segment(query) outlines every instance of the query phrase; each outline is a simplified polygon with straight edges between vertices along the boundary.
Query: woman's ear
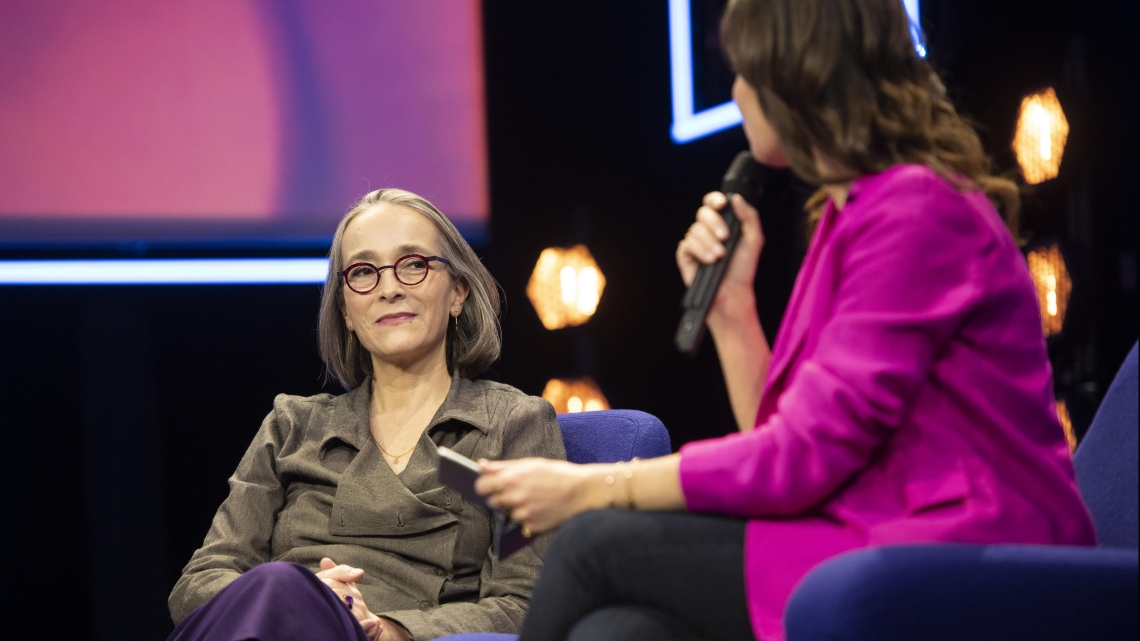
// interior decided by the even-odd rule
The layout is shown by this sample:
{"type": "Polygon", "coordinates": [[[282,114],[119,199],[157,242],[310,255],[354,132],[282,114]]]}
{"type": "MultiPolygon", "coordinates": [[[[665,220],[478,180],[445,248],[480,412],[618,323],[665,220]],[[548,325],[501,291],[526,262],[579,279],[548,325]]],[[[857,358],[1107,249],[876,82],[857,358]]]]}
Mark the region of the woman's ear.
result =
{"type": "Polygon", "coordinates": [[[353,329],[349,317],[346,311],[346,307],[345,302],[343,296],[337,299],[338,307],[341,313],[348,331],[352,333],[353,329]]]}
{"type": "Polygon", "coordinates": [[[466,278],[461,276],[454,279],[453,286],[453,296],[452,309],[454,309],[456,305],[462,306],[470,292],[470,286],[466,278]]]}

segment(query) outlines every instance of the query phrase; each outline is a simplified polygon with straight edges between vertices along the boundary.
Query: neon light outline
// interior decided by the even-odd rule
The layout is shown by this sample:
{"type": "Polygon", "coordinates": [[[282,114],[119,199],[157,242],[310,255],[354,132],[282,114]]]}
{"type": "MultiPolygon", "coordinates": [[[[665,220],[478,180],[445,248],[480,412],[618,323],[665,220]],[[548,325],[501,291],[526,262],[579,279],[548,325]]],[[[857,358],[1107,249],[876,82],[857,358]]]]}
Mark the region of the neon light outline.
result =
{"type": "MultiPolygon", "coordinates": [[[[684,144],[740,124],[741,116],[735,104],[731,101],[694,113],[691,7],[691,0],[669,0],[669,25],[671,96],[673,120],[670,131],[671,137],[676,144],[684,144]]],[[[919,56],[926,57],[926,49],[919,23],[919,0],[901,0],[911,20],[912,33],[919,56]]]]}
{"type": "Polygon", "coordinates": [[[221,284],[324,284],[329,262],[323,258],[278,258],[274,259],[146,259],[122,260],[0,260],[0,285],[186,285],[221,284]]]}

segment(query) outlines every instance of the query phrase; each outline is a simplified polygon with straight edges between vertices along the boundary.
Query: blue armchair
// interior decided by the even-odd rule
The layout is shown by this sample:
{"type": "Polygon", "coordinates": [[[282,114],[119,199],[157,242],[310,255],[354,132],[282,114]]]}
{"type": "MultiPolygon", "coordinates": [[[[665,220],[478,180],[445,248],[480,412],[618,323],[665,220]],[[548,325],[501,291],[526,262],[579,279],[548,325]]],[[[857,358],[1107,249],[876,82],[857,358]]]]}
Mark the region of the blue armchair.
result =
{"type": "Polygon", "coordinates": [[[1094,519],[1100,544],[1096,548],[1014,545],[922,545],[885,547],[856,551],[825,562],[810,573],[793,594],[784,616],[788,641],[1002,640],[1069,641],[1074,639],[1133,640],[1138,637],[1140,566],[1138,554],[1138,413],[1137,349],[1135,345],[1116,377],[1074,459],[1079,486],[1094,519]]]}
{"type": "MultiPolygon", "coordinates": [[[[599,411],[557,415],[569,461],[576,463],[614,462],[630,460],[634,457],[647,458],[663,456],[671,453],[671,443],[668,433],[660,420],[648,413],[632,410],[605,410],[599,411]]],[[[441,637],[448,641],[514,641],[518,637],[512,634],[490,633],[467,633],[441,637]]]]}

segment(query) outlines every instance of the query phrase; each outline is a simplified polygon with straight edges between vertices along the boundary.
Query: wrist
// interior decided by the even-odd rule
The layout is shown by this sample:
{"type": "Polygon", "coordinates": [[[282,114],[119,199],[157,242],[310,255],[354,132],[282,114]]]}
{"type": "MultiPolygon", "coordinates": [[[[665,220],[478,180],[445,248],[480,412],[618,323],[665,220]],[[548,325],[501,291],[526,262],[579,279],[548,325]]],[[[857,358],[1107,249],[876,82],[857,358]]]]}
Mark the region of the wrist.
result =
{"type": "Polygon", "coordinates": [[[757,316],[755,293],[752,286],[734,285],[726,283],[718,290],[715,304],[710,308],[706,321],[709,330],[715,333],[727,327],[737,326],[757,316]]]}
{"type": "Polygon", "coordinates": [[[610,498],[612,494],[612,484],[607,483],[607,478],[614,476],[613,464],[589,464],[582,466],[583,475],[580,480],[576,506],[574,510],[575,514],[594,509],[604,509],[610,507],[610,498]]]}

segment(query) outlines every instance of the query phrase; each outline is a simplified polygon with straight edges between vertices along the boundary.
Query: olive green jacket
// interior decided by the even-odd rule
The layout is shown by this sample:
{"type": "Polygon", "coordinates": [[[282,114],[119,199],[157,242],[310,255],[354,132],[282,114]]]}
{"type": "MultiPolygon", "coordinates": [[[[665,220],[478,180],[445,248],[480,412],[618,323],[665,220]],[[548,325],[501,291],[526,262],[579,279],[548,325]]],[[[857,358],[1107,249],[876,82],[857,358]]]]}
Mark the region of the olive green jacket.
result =
{"type": "Polygon", "coordinates": [[[547,544],[546,537],[500,562],[489,553],[495,521],[485,508],[474,506],[437,482],[435,472],[437,446],[448,447],[472,459],[512,459],[530,456],[565,459],[565,451],[555,413],[549,402],[496,382],[473,381],[454,376],[449,393],[420,439],[405,470],[396,475],[373,442],[369,427],[370,380],[345,395],[279,396],[229,482],[230,494],[218,510],[202,547],[195,552],[167,600],[176,624],[251,567],[270,561],[295,561],[317,571],[322,556],[365,570],[365,577],[357,585],[371,611],[402,623],[419,641],[459,632],[519,632],[547,544]]]}

